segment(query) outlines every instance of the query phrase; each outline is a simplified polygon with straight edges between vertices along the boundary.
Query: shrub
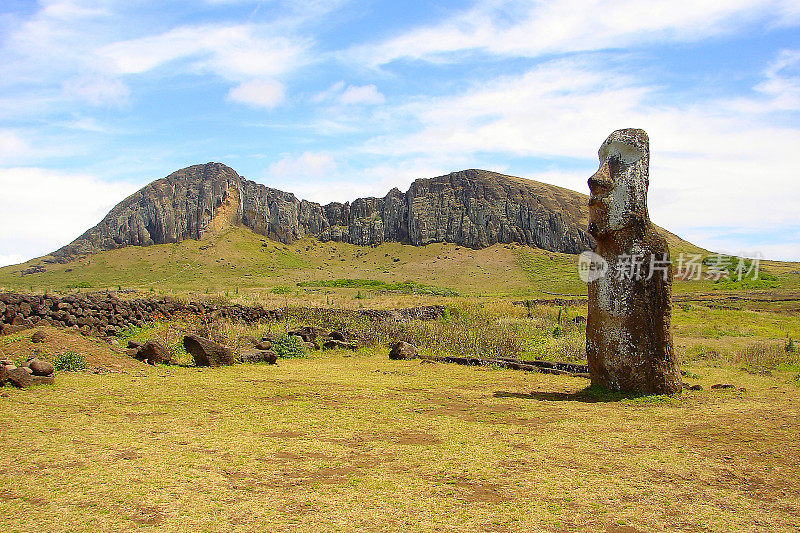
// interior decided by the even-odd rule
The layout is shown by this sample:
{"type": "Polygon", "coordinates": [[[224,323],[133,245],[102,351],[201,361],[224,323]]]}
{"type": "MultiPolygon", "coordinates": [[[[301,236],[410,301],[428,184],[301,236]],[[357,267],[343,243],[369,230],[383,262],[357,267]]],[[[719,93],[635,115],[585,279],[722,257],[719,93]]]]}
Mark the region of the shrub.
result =
{"type": "Polygon", "coordinates": [[[272,350],[276,353],[278,357],[287,359],[296,358],[302,358],[306,356],[302,343],[299,337],[292,335],[282,335],[274,340],[272,343],[272,350]]]}
{"type": "Polygon", "coordinates": [[[277,294],[280,295],[287,294],[291,293],[291,289],[287,286],[275,286],[269,291],[273,294],[277,294]]]}
{"type": "Polygon", "coordinates": [[[82,355],[72,350],[68,350],[55,356],[53,360],[53,365],[56,370],[63,371],[78,371],[86,368],[86,363],[82,355]]]}
{"type": "Polygon", "coordinates": [[[788,353],[793,353],[797,350],[796,349],[794,342],[791,336],[787,335],[787,341],[785,345],[785,351],[788,353]]]}

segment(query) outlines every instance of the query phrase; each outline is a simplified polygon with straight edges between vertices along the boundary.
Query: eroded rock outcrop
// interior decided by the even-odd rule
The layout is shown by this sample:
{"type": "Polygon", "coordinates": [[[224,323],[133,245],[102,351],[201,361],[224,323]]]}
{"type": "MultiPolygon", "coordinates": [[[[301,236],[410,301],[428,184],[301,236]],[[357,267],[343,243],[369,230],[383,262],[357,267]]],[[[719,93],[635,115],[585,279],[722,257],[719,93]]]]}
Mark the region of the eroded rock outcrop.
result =
{"type": "Polygon", "coordinates": [[[297,198],[292,194],[244,179],[227,165],[212,163],[187,167],[153,182],[116,205],[101,222],[68,245],[47,256],[44,261],[65,262],[79,256],[131,245],[147,245],[177,242],[187,239],[200,239],[205,233],[225,224],[241,224],[262,235],[287,243],[309,236],[325,241],[338,241],[367,246],[389,241],[420,245],[438,242],[448,242],[479,249],[497,243],[516,242],[558,252],[577,253],[588,248],[592,242],[586,231],[586,197],[573,191],[550,185],[482,170],[466,170],[434,178],[415,180],[405,194],[394,187],[384,198],[360,198],[350,202],[322,205],[297,198]]]}

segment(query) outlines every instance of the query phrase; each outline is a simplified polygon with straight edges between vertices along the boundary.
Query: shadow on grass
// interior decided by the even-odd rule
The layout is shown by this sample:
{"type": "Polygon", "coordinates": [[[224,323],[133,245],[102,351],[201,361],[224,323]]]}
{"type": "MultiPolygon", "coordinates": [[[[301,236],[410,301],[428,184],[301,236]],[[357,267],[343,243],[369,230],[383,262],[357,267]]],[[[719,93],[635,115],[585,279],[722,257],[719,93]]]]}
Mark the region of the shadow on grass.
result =
{"type": "Polygon", "coordinates": [[[540,401],[569,401],[587,403],[614,402],[629,400],[639,403],[657,403],[668,402],[672,397],[668,395],[656,395],[640,393],[628,393],[604,389],[599,387],[590,386],[573,393],[555,392],[538,392],[524,393],[500,391],[494,392],[493,396],[496,398],[509,398],[528,399],[540,401]]]}

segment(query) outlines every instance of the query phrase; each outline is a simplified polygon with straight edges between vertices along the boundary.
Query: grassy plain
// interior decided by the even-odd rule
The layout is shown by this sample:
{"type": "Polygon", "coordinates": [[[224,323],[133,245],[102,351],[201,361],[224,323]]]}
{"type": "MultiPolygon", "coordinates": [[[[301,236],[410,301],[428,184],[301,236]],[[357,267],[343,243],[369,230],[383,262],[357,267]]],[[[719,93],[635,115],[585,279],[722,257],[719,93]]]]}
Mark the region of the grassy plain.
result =
{"type": "MultiPolygon", "coordinates": [[[[21,391],[6,389],[0,400],[4,423],[0,438],[0,511],[7,531],[567,531],[794,531],[800,517],[800,431],[800,354],[784,350],[788,335],[799,337],[800,314],[724,309],[685,304],[674,309],[675,341],[688,382],[704,388],[674,397],[626,397],[589,390],[585,379],[487,368],[388,360],[385,342],[392,336],[414,336],[424,353],[490,353],[499,349],[523,357],[581,358],[582,327],[569,319],[583,312],[582,307],[518,306],[507,300],[481,304],[462,299],[443,321],[407,323],[402,330],[370,326],[365,322],[334,323],[295,311],[287,322],[249,326],[222,322],[217,330],[233,344],[243,335],[274,333],[302,322],[362,330],[365,347],[356,352],[313,352],[305,359],[280,360],[278,366],[246,365],[202,370],[188,366],[150,367],[111,352],[109,345],[66,331],[46,327],[49,345],[32,345],[27,332],[0,338],[0,352],[23,357],[37,348],[48,357],[64,346],[85,352],[91,371],[59,373],[55,385],[21,391]],[[733,384],[733,389],[711,390],[717,383],[733,384]],[[478,343],[474,331],[489,339],[478,343]]],[[[127,332],[134,339],[156,338],[173,347],[192,322],[169,321],[127,332]]]]}
{"type": "Polygon", "coordinates": [[[272,366],[251,364],[215,369],[196,369],[180,348],[181,335],[198,325],[186,316],[127,331],[125,339],[159,339],[175,351],[180,366],[150,367],[114,352],[106,342],[61,329],[45,328],[47,343],[31,344],[29,331],[0,338],[0,356],[23,359],[37,350],[46,360],[69,348],[87,359],[87,372],[58,372],[55,385],[24,390],[0,389],[1,430],[0,509],[3,531],[603,531],[621,533],[660,531],[795,531],[800,519],[800,352],[787,350],[790,338],[800,345],[799,275],[797,263],[765,263],[780,285],[772,290],[716,290],[710,281],[675,282],[674,341],[687,382],[704,388],[674,397],[627,397],[591,390],[584,379],[489,368],[388,360],[387,344],[400,338],[415,342],[423,353],[582,361],[585,306],[513,305],[514,300],[586,294],[575,272],[575,257],[511,245],[472,250],[442,243],[418,248],[391,243],[372,248],[306,240],[287,246],[237,228],[224,229],[202,240],[106,252],[65,265],[45,265],[47,272],[20,276],[20,266],[0,268],[0,287],[31,292],[134,288],[133,296],[163,295],[290,307],[287,322],[245,325],[219,321],[217,331],[235,346],[243,336],[279,333],[301,323],[356,332],[363,346],[357,352],[316,352],[272,366]],[[302,306],[390,308],[434,303],[448,307],[441,321],[383,323],[309,313],[302,306]]]}

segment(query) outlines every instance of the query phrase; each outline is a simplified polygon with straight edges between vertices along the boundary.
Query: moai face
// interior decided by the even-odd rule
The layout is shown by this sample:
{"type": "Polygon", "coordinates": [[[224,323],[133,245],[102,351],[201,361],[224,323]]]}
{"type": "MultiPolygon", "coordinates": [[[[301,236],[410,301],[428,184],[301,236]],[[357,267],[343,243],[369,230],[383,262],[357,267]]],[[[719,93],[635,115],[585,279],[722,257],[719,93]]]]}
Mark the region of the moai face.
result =
{"type": "Polygon", "coordinates": [[[587,181],[590,189],[589,210],[589,233],[597,239],[602,240],[612,233],[645,222],[649,219],[646,202],[648,184],[649,146],[648,136],[645,131],[638,129],[622,129],[614,132],[604,141],[598,152],[600,164],[599,170],[587,181]]]}

